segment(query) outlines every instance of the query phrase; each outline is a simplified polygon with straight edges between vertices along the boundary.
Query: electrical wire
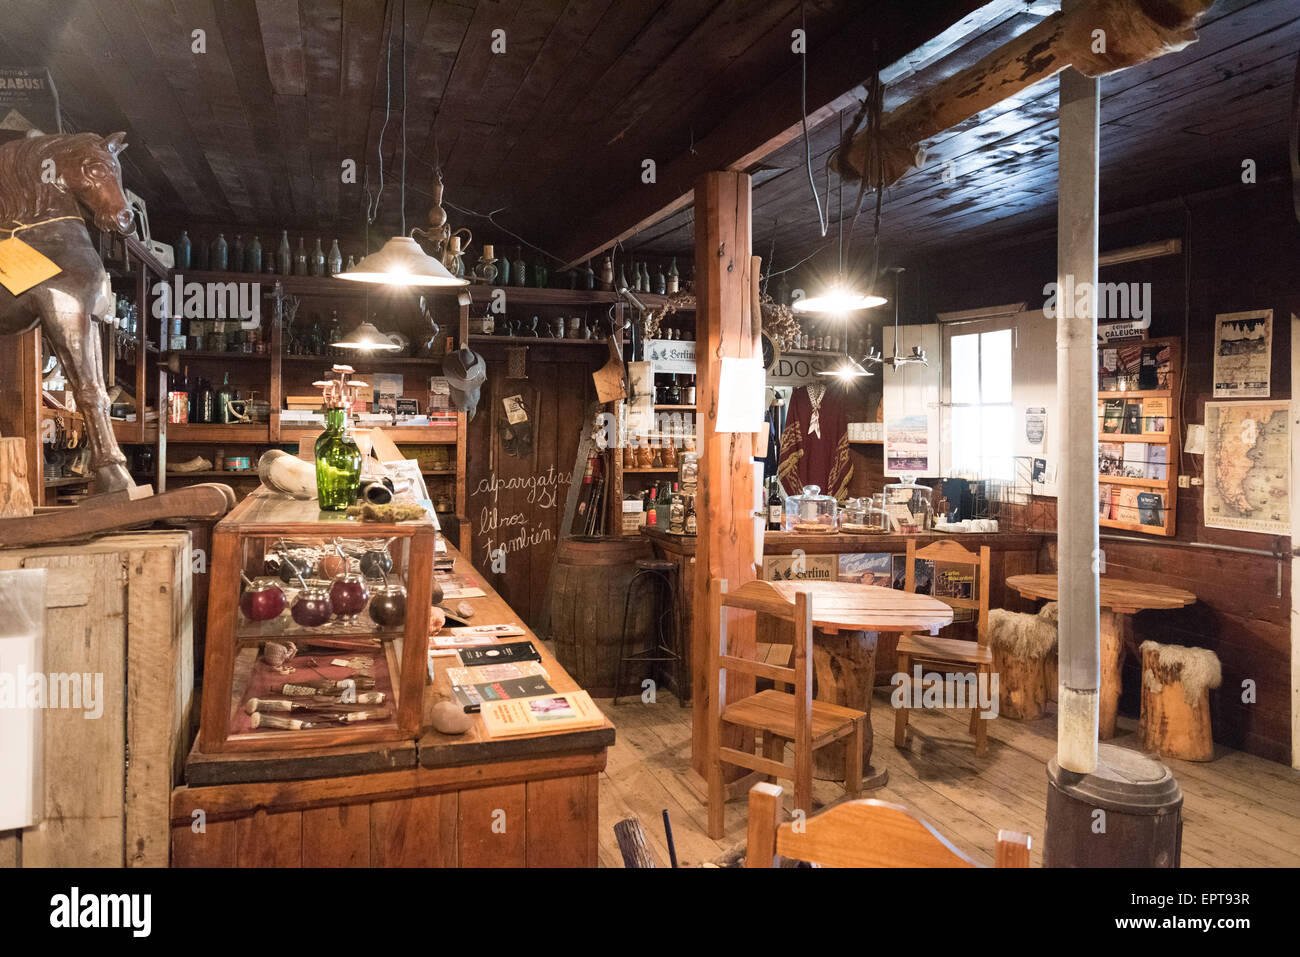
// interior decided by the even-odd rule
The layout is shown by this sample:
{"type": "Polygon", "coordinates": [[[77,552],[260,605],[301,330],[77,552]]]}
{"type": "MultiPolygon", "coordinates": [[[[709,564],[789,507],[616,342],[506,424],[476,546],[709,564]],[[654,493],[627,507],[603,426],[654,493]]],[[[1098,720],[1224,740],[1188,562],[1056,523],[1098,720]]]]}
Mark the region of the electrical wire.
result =
{"type": "Polygon", "coordinates": [[[805,147],[806,171],[818,214],[821,238],[826,238],[828,226],[816,188],[811,159],[811,147],[807,114],[807,42],[806,15],[803,2],[800,4],[802,37],[801,60],[801,118],[805,147]]]}
{"type": "Polygon", "coordinates": [[[380,199],[384,190],[383,167],[383,142],[391,111],[391,49],[392,15],[395,5],[389,0],[386,10],[388,22],[388,41],[386,45],[385,88],[386,92],[384,121],[378,138],[377,149],[379,183],[378,190],[371,201],[369,190],[367,188],[367,224],[373,223],[378,213],[380,199]]]}

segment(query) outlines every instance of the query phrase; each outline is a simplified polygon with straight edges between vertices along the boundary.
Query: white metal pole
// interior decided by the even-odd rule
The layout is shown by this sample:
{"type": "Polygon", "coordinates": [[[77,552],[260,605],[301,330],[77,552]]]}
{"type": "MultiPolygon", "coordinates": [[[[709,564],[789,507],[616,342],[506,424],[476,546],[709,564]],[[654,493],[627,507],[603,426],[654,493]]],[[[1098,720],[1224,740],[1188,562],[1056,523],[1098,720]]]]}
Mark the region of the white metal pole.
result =
{"type": "Polygon", "coordinates": [[[1085,775],[1097,769],[1100,658],[1098,552],[1097,405],[1096,288],[1098,247],[1099,82],[1070,68],[1060,73],[1058,204],[1057,346],[1058,406],[1061,418],[1061,479],[1058,504],[1059,668],[1058,761],[1062,768],[1085,775]]]}

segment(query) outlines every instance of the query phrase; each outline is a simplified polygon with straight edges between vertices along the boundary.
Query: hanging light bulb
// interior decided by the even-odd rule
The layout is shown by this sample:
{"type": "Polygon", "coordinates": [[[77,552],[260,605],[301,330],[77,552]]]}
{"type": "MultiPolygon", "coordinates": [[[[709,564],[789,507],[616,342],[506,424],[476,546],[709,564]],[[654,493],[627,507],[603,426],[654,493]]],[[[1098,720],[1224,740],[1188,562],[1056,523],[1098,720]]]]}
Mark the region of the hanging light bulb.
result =
{"type": "Polygon", "coordinates": [[[842,380],[873,376],[874,374],[866,369],[858,362],[846,354],[833,367],[819,371],[817,375],[837,377],[842,380]]]}
{"type": "MultiPolygon", "coordinates": [[[[402,134],[402,152],[400,201],[401,235],[390,238],[379,251],[363,257],[352,269],[336,274],[339,279],[368,283],[404,287],[457,286],[468,284],[468,280],[454,275],[438,260],[425,254],[413,238],[406,234],[405,206],[406,162],[405,133],[407,126],[406,92],[407,86],[406,63],[406,6],[403,0],[401,4],[402,134]]],[[[390,51],[395,31],[390,25],[389,34],[390,51]]],[[[336,343],[351,348],[368,348],[346,343],[336,343]]],[[[386,122],[392,105],[386,105],[386,122]]],[[[382,183],[382,150],[380,156],[380,171],[382,183]]],[[[390,348],[380,345],[369,348],[390,348]]]]}
{"type": "Polygon", "coordinates": [[[880,306],[889,302],[886,298],[837,285],[829,289],[820,295],[798,299],[791,307],[794,311],[802,313],[815,313],[842,314],[880,306]]]}
{"type": "Polygon", "coordinates": [[[397,351],[401,349],[402,345],[389,336],[383,333],[369,321],[362,321],[341,339],[331,344],[335,347],[369,352],[374,351],[397,351]]]}

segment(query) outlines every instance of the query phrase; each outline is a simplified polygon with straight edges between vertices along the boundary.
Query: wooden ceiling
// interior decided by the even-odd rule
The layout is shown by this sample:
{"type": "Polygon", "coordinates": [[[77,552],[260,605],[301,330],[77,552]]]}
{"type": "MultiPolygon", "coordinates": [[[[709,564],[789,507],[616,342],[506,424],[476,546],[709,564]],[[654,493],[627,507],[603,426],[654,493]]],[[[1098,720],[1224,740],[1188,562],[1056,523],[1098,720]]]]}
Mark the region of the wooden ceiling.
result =
{"type": "MultiPolygon", "coordinates": [[[[1131,208],[1201,190],[1241,184],[1243,159],[1255,159],[1258,179],[1289,175],[1286,151],[1292,88],[1300,42],[1300,5],[1292,0],[1218,0],[1199,30],[1199,41],[1182,51],[1102,80],[1101,205],[1103,212],[1131,208]]],[[[885,191],[881,225],[881,261],[940,256],[945,250],[980,245],[1054,227],[1056,212],[1057,148],[1057,82],[1045,81],[929,141],[925,164],[885,191]],[[955,175],[946,182],[942,172],[950,161],[955,175]]],[[[754,191],[754,248],[766,257],[774,239],[776,268],[784,268],[812,254],[824,270],[836,268],[837,237],[834,226],[823,240],[806,172],[802,139],[765,158],[754,191]]],[[[885,75],[887,111],[1033,25],[1050,7],[1044,3],[1025,10],[1009,10],[940,61],[898,80],[885,75]]],[[[689,209],[640,234],[638,244],[675,253],[693,248],[689,209]]],[[[840,139],[833,119],[812,133],[812,164],[825,203],[824,163],[840,139]]],[[[850,257],[860,263],[872,237],[874,201],[868,194],[851,239],[850,257]]],[[[844,207],[851,214],[857,186],[844,186],[844,207]]],[[[830,174],[832,213],[837,199],[837,179],[830,174]]],[[[904,74],[907,64],[898,64],[891,71],[904,74]]]]}
{"type": "MultiPolygon", "coordinates": [[[[384,170],[376,231],[393,233],[399,222],[398,164],[406,140],[408,227],[424,222],[436,163],[443,169],[452,223],[509,246],[508,231],[568,259],[639,227],[626,247],[689,255],[693,248],[689,188],[702,168],[745,168],[755,172],[755,250],[765,257],[774,238],[778,267],[811,254],[834,257],[834,231],[823,240],[811,197],[800,130],[800,62],[791,52],[791,31],[805,18],[809,40],[807,91],[813,171],[834,219],[837,182],[824,174],[826,156],[839,140],[837,115],[852,116],[878,42],[890,109],[1028,28],[1057,8],[1047,0],[761,0],[405,0],[374,0],[4,0],[0,61],[51,68],[70,129],[127,130],[126,184],[147,199],[154,219],[357,235],[384,170]],[[341,183],[340,163],[357,160],[358,183],[341,183]],[[658,183],[641,183],[643,159],[658,163],[658,183]],[[505,30],[506,54],[492,53],[494,30],[505,30]],[[191,52],[195,29],[205,30],[206,53],[191,52]],[[402,90],[402,35],[409,89],[402,90]],[[495,213],[495,225],[466,212],[495,213]]],[[[1294,0],[1218,0],[1193,48],[1103,81],[1103,209],[1239,178],[1241,158],[1256,158],[1262,177],[1285,164],[1286,118],[1300,29],[1300,10],[1294,0]]],[[[928,162],[885,193],[881,235],[892,258],[1051,225],[1055,211],[1056,85],[1050,81],[930,141],[928,162]],[[941,180],[944,161],[954,162],[955,180],[941,180]]],[[[851,241],[860,251],[871,234],[870,197],[851,241]]]]}

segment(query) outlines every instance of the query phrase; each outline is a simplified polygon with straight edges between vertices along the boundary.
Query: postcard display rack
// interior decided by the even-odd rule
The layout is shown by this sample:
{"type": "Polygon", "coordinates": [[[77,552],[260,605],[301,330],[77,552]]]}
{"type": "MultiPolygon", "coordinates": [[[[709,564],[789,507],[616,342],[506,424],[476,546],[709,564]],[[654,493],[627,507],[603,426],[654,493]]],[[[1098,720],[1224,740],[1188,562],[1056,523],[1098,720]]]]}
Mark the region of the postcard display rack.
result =
{"type": "Polygon", "coordinates": [[[295,501],[259,488],[214,527],[199,750],[205,753],[311,748],[419,738],[437,527],[433,518],[397,523],[360,523],[341,513],[320,512],[315,501],[295,501]]]}
{"type": "Polygon", "coordinates": [[[1112,342],[1099,347],[1098,419],[1099,525],[1147,534],[1174,536],[1181,435],[1180,409],[1181,345],[1176,337],[1112,342]]]}

